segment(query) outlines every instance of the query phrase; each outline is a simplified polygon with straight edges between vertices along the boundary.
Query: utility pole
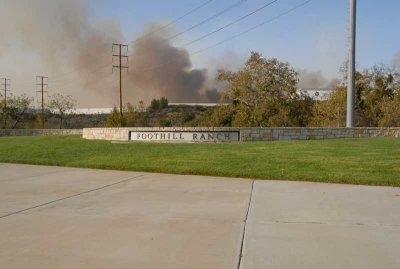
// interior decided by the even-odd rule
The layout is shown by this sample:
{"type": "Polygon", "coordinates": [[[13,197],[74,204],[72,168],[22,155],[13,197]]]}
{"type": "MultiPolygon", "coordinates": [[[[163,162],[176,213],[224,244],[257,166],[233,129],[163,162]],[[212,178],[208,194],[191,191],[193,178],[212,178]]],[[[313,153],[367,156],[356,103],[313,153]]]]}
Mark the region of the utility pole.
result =
{"type": "Polygon", "coordinates": [[[45,92],[47,93],[48,91],[44,91],[44,86],[48,86],[48,83],[44,83],[45,79],[48,79],[48,77],[41,76],[37,76],[37,86],[41,86],[41,90],[36,92],[42,93],[41,94],[41,113],[42,129],[44,129],[45,122],[44,111],[44,94],[45,92]],[[39,79],[39,83],[38,81],[39,79]]]}
{"type": "Polygon", "coordinates": [[[113,45],[112,43],[112,51],[114,51],[114,47],[117,47],[119,53],[117,54],[113,54],[112,56],[113,58],[111,59],[114,59],[114,57],[118,57],[119,63],[118,65],[113,65],[113,69],[116,68],[120,69],[119,70],[119,81],[120,87],[119,91],[120,95],[120,127],[123,127],[123,109],[122,104],[123,106],[122,97],[122,69],[128,69],[128,66],[126,66],[122,65],[122,59],[125,58],[128,62],[128,56],[123,54],[122,53],[122,48],[126,48],[126,52],[128,52],[128,45],[118,44],[114,43],[113,45]]]}
{"type": "Polygon", "coordinates": [[[356,57],[356,0],[349,0],[350,7],[349,10],[349,48],[348,71],[348,78],[347,101],[347,106],[346,127],[349,128],[353,128],[355,120],[355,79],[356,57]]]}
{"type": "Polygon", "coordinates": [[[10,91],[6,88],[9,86],[10,86],[10,79],[4,78],[1,79],[3,83],[0,85],[3,86],[4,94],[4,105],[3,109],[4,125],[4,129],[6,129],[7,121],[7,91],[10,91]]]}

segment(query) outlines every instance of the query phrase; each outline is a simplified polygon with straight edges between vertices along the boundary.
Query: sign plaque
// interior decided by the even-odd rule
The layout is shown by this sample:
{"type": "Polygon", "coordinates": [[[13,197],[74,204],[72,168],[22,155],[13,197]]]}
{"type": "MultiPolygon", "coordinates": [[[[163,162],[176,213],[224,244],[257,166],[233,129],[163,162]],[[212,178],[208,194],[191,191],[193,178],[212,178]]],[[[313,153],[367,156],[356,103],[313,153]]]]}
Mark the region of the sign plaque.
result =
{"type": "Polygon", "coordinates": [[[240,131],[130,131],[129,136],[129,140],[132,141],[158,142],[234,142],[240,140],[240,131]]]}

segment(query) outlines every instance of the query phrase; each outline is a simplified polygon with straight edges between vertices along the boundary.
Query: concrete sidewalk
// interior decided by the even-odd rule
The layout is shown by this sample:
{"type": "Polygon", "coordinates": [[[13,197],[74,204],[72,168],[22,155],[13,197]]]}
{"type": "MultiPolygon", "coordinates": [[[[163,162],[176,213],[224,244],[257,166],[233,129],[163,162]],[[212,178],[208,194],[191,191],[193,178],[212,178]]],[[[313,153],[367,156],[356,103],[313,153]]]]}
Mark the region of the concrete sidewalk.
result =
{"type": "Polygon", "coordinates": [[[8,164],[0,164],[0,268],[166,268],[239,268],[269,268],[400,268],[400,257],[397,252],[400,242],[400,188],[392,188],[275,181],[256,181],[241,179],[172,175],[8,164]]]}
{"type": "Polygon", "coordinates": [[[400,268],[400,188],[395,188],[328,184],[300,182],[256,181],[254,187],[249,216],[247,220],[246,234],[243,255],[242,268],[285,268],[308,269],[313,268],[336,269],[400,268]]]}

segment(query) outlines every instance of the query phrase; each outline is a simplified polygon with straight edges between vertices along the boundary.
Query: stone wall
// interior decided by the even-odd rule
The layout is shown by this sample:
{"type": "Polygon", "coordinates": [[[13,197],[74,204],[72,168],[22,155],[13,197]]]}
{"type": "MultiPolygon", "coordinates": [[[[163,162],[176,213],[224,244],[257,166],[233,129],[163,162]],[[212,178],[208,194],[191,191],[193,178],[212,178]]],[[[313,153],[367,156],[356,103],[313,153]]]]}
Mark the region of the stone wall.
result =
{"type": "Polygon", "coordinates": [[[40,136],[61,135],[82,135],[83,131],[82,129],[9,129],[3,130],[5,129],[0,129],[0,136],[40,136]]]}
{"type": "Polygon", "coordinates": [[[240,131],[240,141],[270,141],[307,140],[326,139],[349,138],[385,137],[389,137],[400,138],[400,127],[382,128],[230,128],[210,127],[206,128],[190,127],[166,127],[164,128],[91,128],[83,129],[83,138],[90,139],[112,140],[119,141],[129,141],[129,131],[178,131],[192,131],[196,132],[209,131],[240,131]]]}
{"type": "Polygon", "coordinates": [[[211,127],[177,127],[153,128],[149,127],[145,128],[139,128],[95,128],[75,129],[5,129],[0,129],[0,136],[30,136],[63,135],[83,135],[83,138],[92,139],[122,141],[129,141],[129,131],[175,131],[179,132],[190,131],[202,132],[211,131],[240,131],[240,141],[262,141],[307,140],[326,139],[349,138],[388,137],[400,138],[400,127],[380,128],[233,128],[211,127]]]}
{"type": "Polygon", "coordinates": [[[289,140],[311,140],[326,139],[349,138],[357,138],[380,137],[389,137],[400,138],[400,127],[396,127],[392,128],[245,128],[241,129],[241,141],[271,141],[278,140],[282,141],[289,140]]]}

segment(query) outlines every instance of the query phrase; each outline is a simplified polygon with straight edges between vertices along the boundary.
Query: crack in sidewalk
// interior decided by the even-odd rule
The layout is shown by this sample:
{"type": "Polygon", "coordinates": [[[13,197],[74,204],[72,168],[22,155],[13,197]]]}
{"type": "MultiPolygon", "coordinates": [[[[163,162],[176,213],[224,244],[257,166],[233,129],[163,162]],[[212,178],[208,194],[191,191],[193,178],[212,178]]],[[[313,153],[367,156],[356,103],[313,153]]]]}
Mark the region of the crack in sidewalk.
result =
{"type": "Polygon", "coordinates": [[[17,214],[41,207],[54,203],[58,202],[72,198],[86,194],[104,189],[113,186],[127,182],[131,180],[136,179],[140,177],[142,177],[145,175],[140,175],[132,177],[131,177],[109,184],[99,187],[92,189],[76,194],[54,200],[44,203],[27,208],[12,212],[5,215],[0,216],[0,220],[1,219],[17,214]]]}
{"type": "Polygon", "coordinates": [[[247,222],[250,210],[252,199],[254,186],[255,180],[252,181],[252,182],[249,200],[247,209],[244,221],[242,232],[240,248],[239,256],[237,265],[237,269],[240,269],[243,256],[244,244],[246,236],[247,222]]]}

